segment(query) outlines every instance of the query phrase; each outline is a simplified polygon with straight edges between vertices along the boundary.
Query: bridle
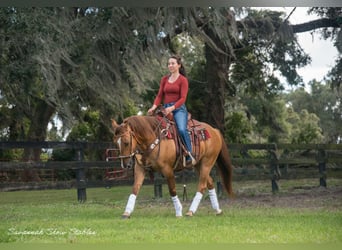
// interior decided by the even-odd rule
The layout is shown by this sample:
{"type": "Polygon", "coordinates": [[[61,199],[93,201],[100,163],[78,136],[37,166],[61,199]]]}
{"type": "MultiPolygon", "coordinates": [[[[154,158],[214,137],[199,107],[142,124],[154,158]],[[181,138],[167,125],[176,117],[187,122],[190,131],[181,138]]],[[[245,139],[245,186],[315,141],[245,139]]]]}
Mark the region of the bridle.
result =
{"type": "Polygon", "coordinates": [[[133,138],[138,142],[138,141],[133,132],[131,131],[127,131],[118,136],[119,138],[117,142],[118,142],[120,155],[117,157],[115,158],[120,159],[122,168],[126,168],[123,163],[123,160],[129,158],[130,160],[128,164],[127,163],[127,168],[131,168],[134,166],[135,162],[135,157],[138,152],[136,149],[134,152],[133,147],[133,142],[132,144],[133,138]],[[121,150],[122,146],[121,144],[122,136],[125,136],[128,132],[130,137],[129,141],[129,145],[130,149],[129,152],[131,152],[127,155],[121,155],[121,150]]]}
{"type": "MultiPolygon", "coordinates": [[[[167,133],[168,126],[166,129],[162,129],[160,132],[158,137],[148,146],[146,150],[142,150],[141,148],[133,149],[133,139],[136,141],[137,145],[141,147],[142,144],[137,138],[132,130],[126,131],[120,135],[117,137],[119,137],[118,141],[120,153],[120,155],[116,158],[121,160],[121,167],[124,168],[123,160],[129,158],[130,160],[128,164],[127,163],[127,168],[131,168],[134,166],[137,154],[140,155],[146,155],[150,153],[159,145],[161,138],[161,136],[165,136],[167,133]],[[130,137],[129,142],[130,149],[129,152],[131,152],[127,155],[121,155],[121,148],[122,146],[120,141],[121,141],[122,136],[126,135],[128,132],[130,137]]],[[[160,126],[160,122],[159,124],[156,129],[157,130],[160,126]]],[[[159,156],[159,151],[158,154],[159,156]]]]}

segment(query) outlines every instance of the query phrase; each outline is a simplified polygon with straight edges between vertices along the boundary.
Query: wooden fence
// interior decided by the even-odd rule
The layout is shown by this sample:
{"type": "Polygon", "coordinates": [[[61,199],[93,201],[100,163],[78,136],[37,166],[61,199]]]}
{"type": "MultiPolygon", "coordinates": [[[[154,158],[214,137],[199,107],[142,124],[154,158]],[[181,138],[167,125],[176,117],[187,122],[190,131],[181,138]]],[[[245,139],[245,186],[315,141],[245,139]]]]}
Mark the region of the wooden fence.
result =
{"type": "MultiPolygon", "coordinates": [[[[328,173],[333,177],[342,178],[342,144],[229,144],[229,148],[234,166],[234,180],[253,179],[270,179],[273,193],[279,190],[278,180],[285,179],[312,177],[318,178],[321,186],[327,186],[327,181],[328,173]]],[[[88,161],[84,160],[84,150],[103,150],[104,154],[108,148],[113,148],[113,144],[108,142],[0,142],[0,150],[26,148],[61,149],[75,149],[75,161],[41,161],[37,162],[3,161],[0,160],[0,173],[15,169],[23,170],[28,169],[73,169],[76,173],[77,198],[81,202],[86,201],[86,188],[89,184],[86,179],[86,170],[95,168],[100,169],[110,168],[115,169],[120,169],[120,165],[119,161],[88,161]]],[[[155,190],[161,190],[159,185],[155,190]]],[[[218,182],[218,190],[220,186],[218,182]]]]}
{"type": "Polygon", "coordinates": [[[72,169],[76,171],[76,177],[77,197],[79,202],[86,202],[86,192],[87,182],[85,173],[86,169],[115,167],[119,167],[119,162],[95,161],[84,161],[84,151],[88,149],[93,150],[103,150],[104,154],[107,148],[112,148],[114,144],[107,142],[46,142],[0,142],[0,150],[9,149],[37,148],[42,149],[74,149],[75,151],[74,161],[30,161],[26,162],[12,161],[0,161],[0,171],[4,171],[14,169],[20,170],[31,169],[72,169]]]}
{"type": "Polygon", "coordinates": [[[279,191],[278,180],[282,179],[307,178],[318,178],[320,186],[327,187],[328,172],[330,177],[335,177],[342,178],[342,144],[232,144],[229,145],[233,163],[235,167],[235,179],[259,179],[263,178],[271,179],[272,191],[275,192],[279,191]]]}

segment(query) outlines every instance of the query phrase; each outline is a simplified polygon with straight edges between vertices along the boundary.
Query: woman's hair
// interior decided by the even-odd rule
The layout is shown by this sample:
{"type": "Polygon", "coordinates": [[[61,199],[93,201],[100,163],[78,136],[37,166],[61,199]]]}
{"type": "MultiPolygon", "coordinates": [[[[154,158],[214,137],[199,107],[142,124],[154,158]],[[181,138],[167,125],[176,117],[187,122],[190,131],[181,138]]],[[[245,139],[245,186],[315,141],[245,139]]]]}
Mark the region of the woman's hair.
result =
{"type": "Polygon", "coordinates": [[[177,64],[181,65],[180,70],[179,68],[179,73],[186,77],[186,71],[181,59],[181,57],[177,55],[173,55],[169,57],[169,59],[171,58],[176,59],[177,63],[177,64]]]}

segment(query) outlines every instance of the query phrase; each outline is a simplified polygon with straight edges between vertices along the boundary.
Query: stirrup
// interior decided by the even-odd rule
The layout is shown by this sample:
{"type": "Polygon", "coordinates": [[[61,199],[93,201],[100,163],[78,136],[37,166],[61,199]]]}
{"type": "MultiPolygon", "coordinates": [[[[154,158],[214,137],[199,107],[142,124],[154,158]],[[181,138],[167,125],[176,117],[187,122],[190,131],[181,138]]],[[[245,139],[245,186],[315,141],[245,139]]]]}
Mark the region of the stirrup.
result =
{"type": "MultiPolygon", "coordinates": [[[[197,163],[195,159],[190,152],[187,152],[187,156],[189,156],[191,160],[191,164],[194,165],[197,163]]],[[[187,166],[188,161],[186,160],[186,156],[184,156],[183,159],[183,165],[184,167],[187,166]]]]}
{"type": "Polygon", "coordinates": [[[190,156],[192,163],[192,165],[195,165],[197,162],[195,158],[194,158],[190,152],[188,152],[189,157],[190,156]]]}

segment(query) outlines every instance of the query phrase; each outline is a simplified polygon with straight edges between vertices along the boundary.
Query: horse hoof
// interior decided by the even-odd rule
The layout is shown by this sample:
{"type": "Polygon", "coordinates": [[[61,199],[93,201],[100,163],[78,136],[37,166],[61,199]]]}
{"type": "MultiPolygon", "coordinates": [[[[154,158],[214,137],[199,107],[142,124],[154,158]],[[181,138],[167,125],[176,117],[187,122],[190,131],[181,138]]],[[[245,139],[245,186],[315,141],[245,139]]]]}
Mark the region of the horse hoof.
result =
{"type": "Polygon", "coordinates": [[[222,215],[223,213],[224,212],[220,209],[219,208],[216,212],[216,216],[222,215]]]}
{"type": "Polygon", "coordinates": [[[129,214],[125,214],[125,213],[120,217],[123,219],[129,219],[130,217],[130,215],[129,214]]]}
{"type": "Polygon", "coordinates": [[[193,216],[193,212],[192,211],[188,211],[186,214],[187,217],[192,217],[193,216]]]}

